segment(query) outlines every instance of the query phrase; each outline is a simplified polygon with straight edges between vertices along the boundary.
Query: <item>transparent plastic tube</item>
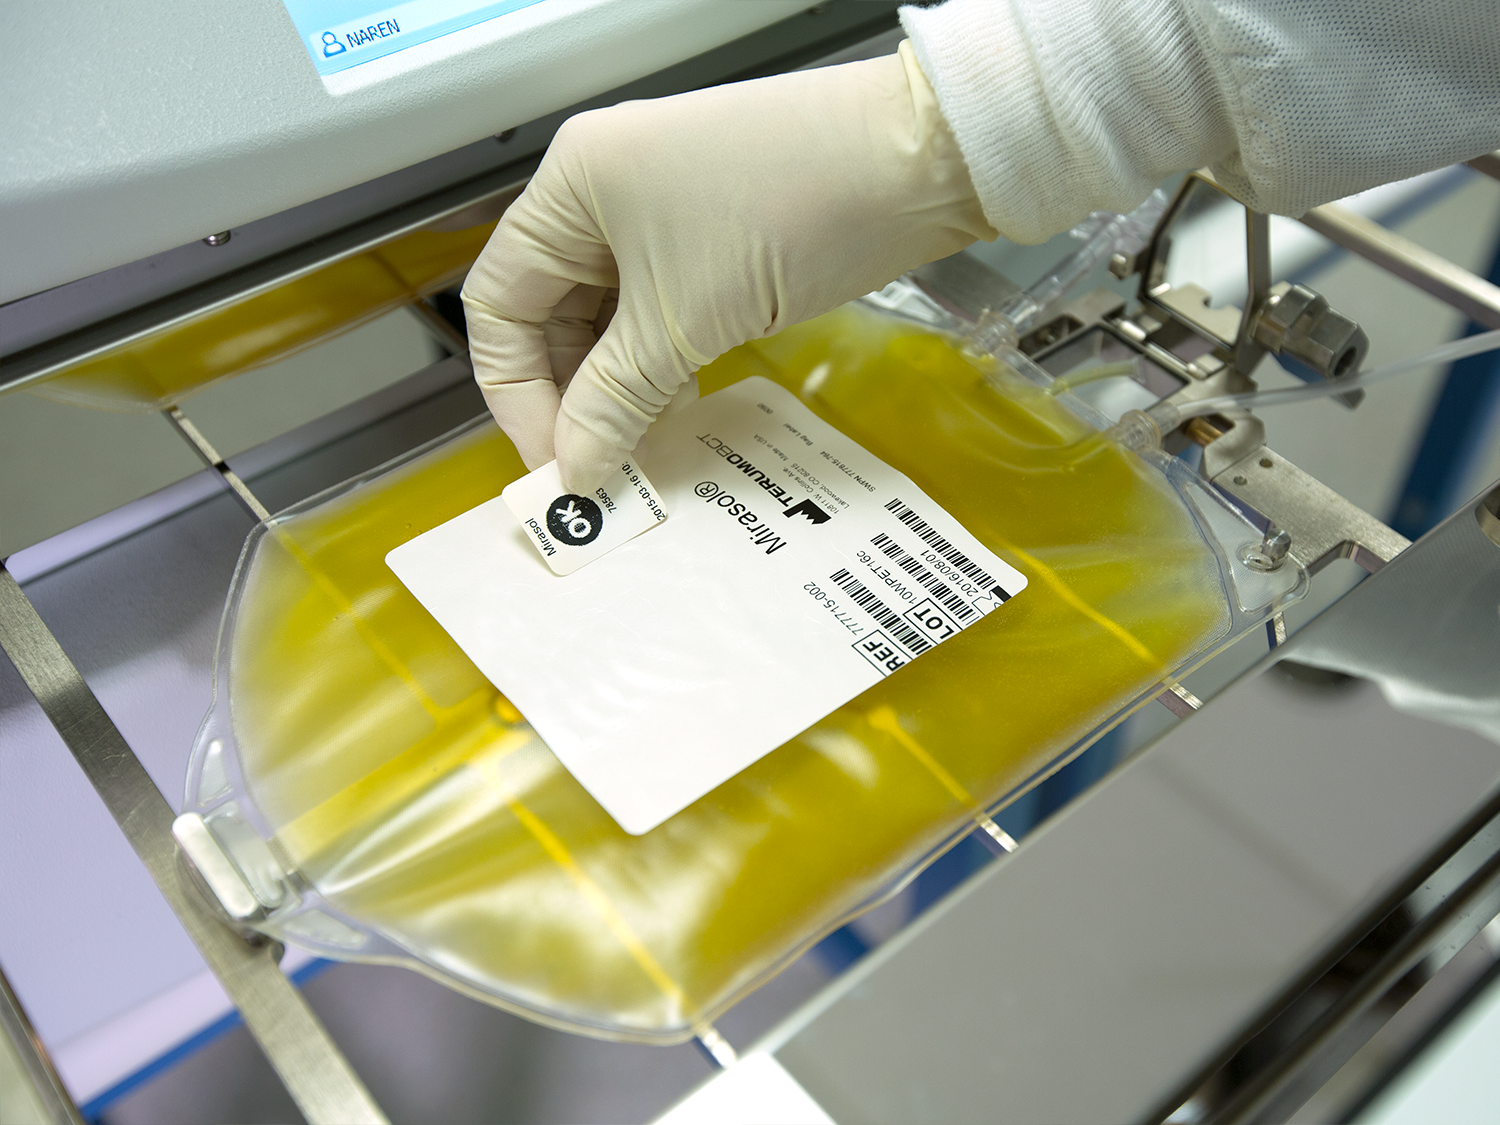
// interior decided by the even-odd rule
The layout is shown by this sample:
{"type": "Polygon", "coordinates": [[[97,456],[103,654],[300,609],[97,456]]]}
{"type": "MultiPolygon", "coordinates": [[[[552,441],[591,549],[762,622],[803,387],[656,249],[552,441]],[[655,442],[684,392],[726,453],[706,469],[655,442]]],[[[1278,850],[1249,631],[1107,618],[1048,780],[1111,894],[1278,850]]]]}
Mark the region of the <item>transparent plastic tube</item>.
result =
{"type": "Polygon", "coordinates": [[[1145,412],[1161,433],[1168,433],[1186,420],[1230,409],[1287,404],[1342,394],[1437,363],[1448,362],[1500,348],[1500,330],[1492,330],[1450,342],[1421,355],[1387,364],[1344,379],[1322,381],[1301,386],[1232,394],[1181,404],[1159,403],[1145,412]]]}
{"type": "Polygon", "coordinates": [[[1136,359],[1100,364],[1075,369],[1056,379],[1046,391],[1052,397],[1074,389],[1079,386],[1111,378],[1130,376],[1136,373],[1138,365],[1136,359]]]}
{"type": "Polygon", "coordinates": [[[992,354],[1006,347],[1013,347],[1019,338],[1037,325],[1045,314],[1080,280],[1116,253],[1136,254],[1146,245],[1170,199],[1161,189],[1156,189],[1141,205],[1128,214],[1096,212],[1070,232],[1083,243],[1059,261],[1051,270],[1025,290],[1010,297],[997,308],[986,312],[966,341],[968,347],[985,354],[992,354]]]}

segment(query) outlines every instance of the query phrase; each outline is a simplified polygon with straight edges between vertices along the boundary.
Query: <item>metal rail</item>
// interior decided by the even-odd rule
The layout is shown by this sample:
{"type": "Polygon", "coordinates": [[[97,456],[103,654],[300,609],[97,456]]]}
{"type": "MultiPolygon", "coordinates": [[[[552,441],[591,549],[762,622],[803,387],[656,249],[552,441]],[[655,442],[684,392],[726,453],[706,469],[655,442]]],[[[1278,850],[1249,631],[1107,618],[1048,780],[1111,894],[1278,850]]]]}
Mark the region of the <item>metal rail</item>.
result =
{"type": "Polygon", "coordinates": [[[269,943],[253,945],[217,918],[185,881],[171,833],[173,811],[80,674],[9,572],[0,564],[0,644],[95,789],[240,1014],[308,1122],[331,1125],[382,1124],[387,1120],[295,986],[280,972],[276,950],[269,943]]]}
{"type": "MultiPolygon", "coordinates": [[[[1367,218],[1335,204],[1329,204],[1309,210],[1299,221],[1343,247],[1462,311],[1471,320],[1490,328],[1500,328],[1500,287],[1456,265],[1439,255],[1367,218]]],[[[1500,160],[1493,154],[1479,160],[1500,160]]]]}
{"type": "Polygon", "coordinates": [[[447,320],[428,299],[419,298],[406,306],[434,339],[443,348],[451,355],[463,357],[469,356],[467,336],[447,320]]]}
{"type": "Polygon", "coordinates": [[[1268,349],[1256,338],[1255,326],[1266,306],[1270,294],[1271,274],[1269,217],[1246,206],[1245,211],[1246,235],[1247,295],[1235,340],[1234,365],[1248,377],[1268,349]]]}
{"type": "Polygon", "coordinates": [[[246,510],[259,522],[269,519],[270,513],[237,474],[227,464],[219,453],[191,420],[187,418],[177,406],[172,406],[162,412],[166,419],[206,465],[220,476],[224,484],[246,510]]]}

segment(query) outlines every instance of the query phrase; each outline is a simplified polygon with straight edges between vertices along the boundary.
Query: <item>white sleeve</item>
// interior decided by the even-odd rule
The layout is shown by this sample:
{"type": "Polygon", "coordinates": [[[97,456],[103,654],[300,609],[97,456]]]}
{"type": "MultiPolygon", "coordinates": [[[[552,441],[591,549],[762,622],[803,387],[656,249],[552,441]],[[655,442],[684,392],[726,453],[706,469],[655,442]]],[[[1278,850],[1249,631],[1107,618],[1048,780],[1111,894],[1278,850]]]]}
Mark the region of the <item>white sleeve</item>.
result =
{"type": "Polygon", "coordinates": [[[1130,210],[1168,175],[1208,164],[1226,187],[1256,209],[1295,215],[1324,202],[1500,148],[1500,5],[1491,0],[951,0],[937,8],[902,8],[902,21],[966,158],[988,221],[1016,242],[1040,242],[1095,209],[1130,210]]]}

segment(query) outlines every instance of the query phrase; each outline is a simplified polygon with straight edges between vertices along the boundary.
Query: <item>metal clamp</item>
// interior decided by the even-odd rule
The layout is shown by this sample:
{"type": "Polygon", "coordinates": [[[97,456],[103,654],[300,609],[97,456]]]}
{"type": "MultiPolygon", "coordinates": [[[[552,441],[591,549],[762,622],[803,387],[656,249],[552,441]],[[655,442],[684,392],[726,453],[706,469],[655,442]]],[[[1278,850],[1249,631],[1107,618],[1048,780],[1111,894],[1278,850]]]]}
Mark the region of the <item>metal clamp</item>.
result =
{"type": "MultiPolygon", "coordinates": [[[[1172,286],[1165,281],[1167,256],[1172,244],[1170,225],[1189,207],[1193,192],[1213,191],[1233,200],[1207,171],[1189,175],[1164,215],[1139,266],[1142,279],[1139,295],[1141,301],[1214,344],[1220,358],[1247,378],[1267,353],[1295,359],[1324,378],[1333,380],[1357,371],[1368,348],[1368,338],[1357,323],[1333,309],[1325,298],[1305,286],[1271,285],[1269,216],[1245,206],[1246,283],[1247,295],[1243,309],[1211,307],[1212,295],[1193,283],[1172,286]]],[[[1354,391],[1337,399],[1350,407],[1358,404],[1363,394],[1354,391]]],[[[1120,262],[1121,269],[1134,263],[1120,262]]]]}

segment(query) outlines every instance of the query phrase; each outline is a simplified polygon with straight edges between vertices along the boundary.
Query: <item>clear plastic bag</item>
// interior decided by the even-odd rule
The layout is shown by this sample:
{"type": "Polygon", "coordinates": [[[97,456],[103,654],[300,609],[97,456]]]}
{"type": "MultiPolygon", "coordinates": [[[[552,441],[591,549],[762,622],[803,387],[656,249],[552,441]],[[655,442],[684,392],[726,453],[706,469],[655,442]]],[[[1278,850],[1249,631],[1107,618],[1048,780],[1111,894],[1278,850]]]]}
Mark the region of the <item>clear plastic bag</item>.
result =
{"type": "Polygon", "coordinates": [[[332,958],[397,962],[541,1022],[611,1038],[681,1041],[829,932],[893,893],[982,819],[1048,775],[1184,672],[1305,591],[1307,576],[1292,564],[1268,575],[1245,568],[1236,552],[1260,534],[1177,460],[1114,446],[1085,406],[1047,393],[1048,377],[1016,353],[979,361],[962,354],[935,307],[900,282],[875,303],[857,304],[733,351],[699,373],[704,394],[754,373],[786,385],[823,418],[911,477],[982,541],[1028,576],[1030,586],[999,611],[872,688],[644,836],[627,836],[591,799],[384,565],[386,551],[495,495],[524,469],[507,441],[486,419],[278,515],[252,532],[237,571],[220,635],[214,702],[190,765],[186,810],[199,810],[267,908],[263,931],[332,958]]]}

